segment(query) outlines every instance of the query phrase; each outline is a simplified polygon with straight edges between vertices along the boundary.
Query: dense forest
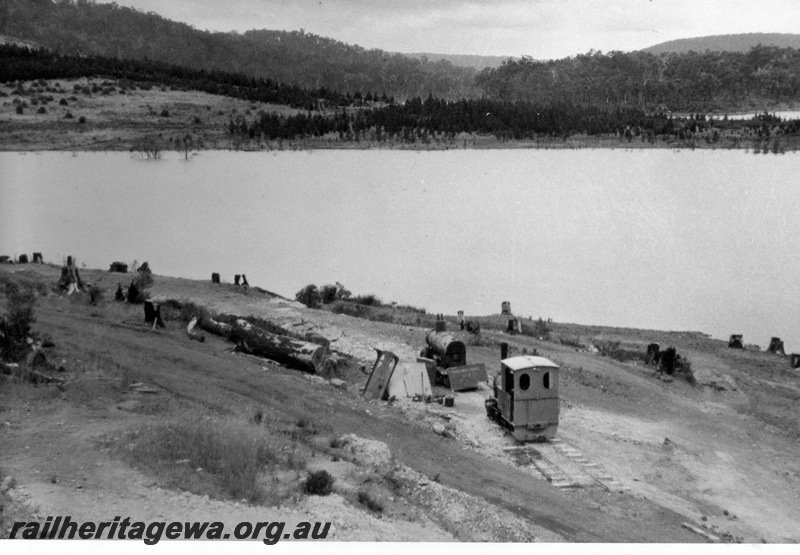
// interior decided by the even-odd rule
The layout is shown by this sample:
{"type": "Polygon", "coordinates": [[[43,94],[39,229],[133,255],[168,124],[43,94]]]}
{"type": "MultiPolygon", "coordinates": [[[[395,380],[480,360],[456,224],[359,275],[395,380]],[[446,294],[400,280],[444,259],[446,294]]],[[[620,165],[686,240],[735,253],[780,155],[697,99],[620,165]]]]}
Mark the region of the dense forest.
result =
{"type": "MultiPolygon", "coordinates": [[[[350,95],[323,88],[317,89],[306,89],[240,73],[198,70],[156,61],[113,58],[98,56],[82,56],[61,54],[41,48],[37,49],[8,44],[0,46],[0,82],[25,81],[39,79],[66,79],[86,76],[101,75],[136,83],[141,86],[164,85],[183,90],[194,90],[257,102],[279,104],[306,110],[317,110],[332,106],[361,105],[365,100],[361,94],[350,95]]],[[[373,98],[388,103],[395,100],[376,94],[373,98]]],[[[366,93],[370,101],[373,97],[372,93],[366,93]]]]}
{"type": "Polygon", "coordinates": [[[237,142],[318,139],[377,144],[454,145],[458,137],[483,136],[502,141],[564,140],[572,136],[609,137],[625,142],[663,143],[695,146],[699,143],[714,145],[721,140],[726,141],[722,146],[739,146],[741,142],[771,144],[770,148],[779,150],[781,141],[795,142],[800,131],[800,121],[785,122],[765,114],[746,122],[708,118],[700,112],[679,118],[665,111],[648,111],[632,105],[595,105],[568,100],[538,102],[484,98],[449,100],[433,97],[412,97],[402,102],[372,93],[343,94],[325,89],[304,89],[238,73],[198,70],[152,61],[127,60],[97,56],[64,55],[45,50],[12,45],[0,45],[0,82],[12,85],[11,94],[20,98],[35,93],[24,84],[37,80],[78,78],[88,76],[118,79],[121,88],[150,88],[154,86],[184,90],[197,90],[246,100],[293,106],[298,112],[290,115],[257,110],[255,114],[232,116],[225,129],[237,142]]]}
{"type": "Polygon", "coordinates": [[[800,88],[800,49],[758,46],[745,53],[733,52],[712,52],[656,55],[645,52],[613,52],[606,54],[594,52],[554,61],[535,61],[527,57],[517,60],[508,60],[500,68],[483,70],[477,77],[477,83],[488,97],[500,100],[542,102],[557,98],[579,104],[615,106],[637,106],[647,110],[696,111],[730,111],[760,104],[797,101],[800,88]]]}
{"type": "Polygon", "coordinates": [[[324,88],[344,93],[376,91],[398,98],[430,94],[444,98],[472,97],[478,92],[474,85],[475,70],[441,60],[435,62],[374,49],[370,50],[300,31],[255,30],[242,33],[216,33],[198,30],[189,25],[169,20],[151,12],[146,13],[112,3],[95,3],[89,0],[1,0],[0,5],[0,34],[35,42],[47,48],[64,53],[159,61],[192,69],[221,70],[282,82],[308,89],[324,88]]]}
{"type": "Polygon", "coordinates": [[[225,131],[238,141],[271,141],[315,139],[382,144],[453,145],[460,136],[486,136],[501,141],[552,141],[574,137],[610,137],[616,141],[737,147],[745,143],[778,150],[781,144],[800,142],[799,121],[783,122],[766,114],[743,123],[705,117],[709,113],[764,111],[767,107],[795,105],[800,84],[800,49],[758,45],[746,52],[696,52],[655,54],[648,52],[594,52],[558,60],[511,59],[479,73],[441,60],[437,62],[362,48],[302,32],[252,31],[245,33],[212,33],[115,4],[97,4],[89,0],[0,0],[0,32],[19,40],[39,43],[43,48],[8,45],[0,46],[0,82],[12,83],[12,95],[25,96],[24,81],[100,76],[114,78],[129,86],[191,90],[295,108],[296,114],[277,114],[264,110],[232,116],[225,131]]]}
{"type": "MultiPolygon", "coordinates": [[[[0,5],[0,34],[36,43],[60,53],[146,61],[157,61],[188,69],[244,75],[309,90],[350,95],[393,97],[400,101],[427,97],[455,101],[485,98],[496,100],[548,104],[554,99],[575,105],[614,108],[634,107],[650,112],[713,112],[754,111],[778,104],[795,104],[800,84],[800,49],[775,46],[757,46],[745,52],[719,51],[601,53],[595,51],[559,60],[537,61],[527,57],[506,60],[498,67],[488,67],[477,73],[474,69],[456,66],[447,61],[369,50],[300,31],[253,30],[242,34],[200,31],[187,24],[171,21],[154,13],[88,0],[1,0],[0,5]]],[[[783,40],[797,35],[780,35],[783,40]]],[[[705,44],[695,39],[690,44],[705,44]]]]}

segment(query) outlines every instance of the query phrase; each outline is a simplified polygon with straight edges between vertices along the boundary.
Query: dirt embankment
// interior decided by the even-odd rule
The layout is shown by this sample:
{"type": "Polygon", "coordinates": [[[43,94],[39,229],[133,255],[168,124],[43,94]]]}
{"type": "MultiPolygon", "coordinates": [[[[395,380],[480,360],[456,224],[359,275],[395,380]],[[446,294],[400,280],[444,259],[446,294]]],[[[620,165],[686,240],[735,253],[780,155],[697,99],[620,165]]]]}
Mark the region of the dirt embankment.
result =
{"type": "MultiPolygon", "coordinates": [[[[104,299],[93,306],[86,297],[39,297],[34,330],[53,339],[48,356],[65,370],[63,388],[21,385],[5,379],[0,390],[0,430],[4,445],[0,468],[17,483],[3,495],[13,500],[11,513],[69,514],[76,518],[106,519],[121,514],[145,520],[199,520],[212,514],[228,523],[249,520],[332,520],[335,540],[421,540],[695,542],[707,539],[682,525],[688,523],[724,541],[769,542],[798,541],[800,465],[796,459],[798,382],[785,359],[764,353],[729,351],[722,343],[697,334],[675,334],[553,325],[555,340],[560,330],[575,346],[485,330],[482,339],[468,346],[468,359],[496,369],[501,339],[518,351],[535,349],[562,366],[560,448],[541,451],[577,478],[576,460],[585,460],[586,481],[574,488],[556,489],[537,468],[516,464],[503,449],[514,441],[486,417],[482,402],[491,388],[457,394],[454,408],[402,400],[392,403],[363,401],[358,394],[367,377],[355,371],[346,376],[347,389],[333,388],[327,381],[231,351],[229,343],[210,335],[203,344],[189,340],[179,313],[167,314],[167,329],[155,331],[144,325],[140,308],[111,300],[121,275],[85,270],[82,277],[102,289],[104,299]],[[141,456],[149,431],[171,421],[188,427],[193,420],[232,418],[281,446],[268,480],[259,477],[263,499],[259,502],[234,497],[211,473],[180,454],[165,467],[141,456]],[[657,341],[672,344],[691,361],[699,385],[661,380],[641,362],[620,363],[587,348],[593,340],[619,339],[632,349],[657,341]],[[322,497],[302,494],[307,472],[325,470],[335,477],[333,495],[322,497]],[[598,467],[620,488],[605,487],[612,481],[590,479],[598,467]],[[445,425],[446,435],[435,432],[434,424],[445,425]]],[[[366,320],[309,309],[290,301],[238,287],[156,276],[152,296],[197,304],[217,312],[262,318],[293,332],[326,337],[332,349],[371,365],[375,346],[412,360],[424,342],[425,328],[366,320]]],[[[55,284],[60,269],[45,265],[3,265],[0,270],[8,279],[55,284]]]]}

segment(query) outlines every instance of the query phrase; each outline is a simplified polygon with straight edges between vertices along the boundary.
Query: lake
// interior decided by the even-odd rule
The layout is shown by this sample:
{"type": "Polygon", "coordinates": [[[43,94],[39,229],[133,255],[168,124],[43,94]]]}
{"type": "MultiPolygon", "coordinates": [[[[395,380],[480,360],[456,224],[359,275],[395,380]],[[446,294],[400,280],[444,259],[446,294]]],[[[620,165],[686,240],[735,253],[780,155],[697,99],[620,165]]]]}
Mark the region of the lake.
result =
{"type": "MultiPolygon", "coordinates": [[[[733,114],[715,115],[714,119],[723,119],[726,115],[729,120],[747,120],[764,113],[764,110],[751,113],[741,114],[733,114]]],[[[800,111],[771,111],[767,110],[768,114],[778,117],[785,121],[800,119],[800,111]]]]}
{"type": "Polygon", "coordinates": [[[742,333],[746,342],[766,346],[773,335],[784,339],[787,350],[800,348],[800,298],[798,291],[800,220],[799,154],[758,155],[741,151],[588,149],[584,150],[488,150],[416,151],[361,150],[246,153],[203,151],[187,159],[170,152],[161,161],[143,160],[126,153],[0,153],[0,254],[43,252],[45,261],[60,263],[70,253],[89,267],[106,269],[112,261],[148,261],[156,274],[208,279],[214,271],[231,283],[235,274],[245,273],[250,283],[291,297],[305,285],[341,282],[355,294],[376,293],[381,299],[452,314],[461,309],[468,315],[497,314],[506,299],[516,314],[576,323],[706,332],[725,340],[731,333],[742,333]]]}

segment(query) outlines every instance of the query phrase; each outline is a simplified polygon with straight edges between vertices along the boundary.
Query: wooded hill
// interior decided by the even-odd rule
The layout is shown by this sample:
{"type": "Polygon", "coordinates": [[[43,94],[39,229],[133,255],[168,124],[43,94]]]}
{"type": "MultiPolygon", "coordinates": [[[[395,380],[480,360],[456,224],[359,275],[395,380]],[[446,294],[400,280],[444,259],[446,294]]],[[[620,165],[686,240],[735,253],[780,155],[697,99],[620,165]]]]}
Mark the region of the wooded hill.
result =
{"type": "Polygon", "coordinates": [[[375,49],[370,50],[301,31],[252,30],[242,34],[201,31],[189,25],[169,20],[151,12],[146,13],[111,3],[99,4],[89,0],[1,0],[0,5],[0,34],[31,41],[62,53],[103,56],[140,60],[155,60],[188,68],[239,73],[289,84],[308,89],[331,89],[345,94],[372,91],[400,98],[430,94],[446,98],[470,97],[478,92],[474,87],[474,70],[442,60],[434,62],[375,49]]]}
{"type": "Polygon", "coordinates": [[[664,42],[641,50],[653,54],[699,52],[711,51],[746,52],[757,46],[775,46],[781,48],[800,48],[800,34],[766,33],[746,33],[742,34],[713,35],[684,39],[680,39],[664,42]]]}
{"type": "MultiPolygon", "coordinates": [[[[462,145],[455,141],[485,137],[499,141],[544,142],[545,146],[575,136],[591,138],[594,143],[610,140],[612,145],[637,142],[655,146],[660,143],[670,146],[748,148],[776,152],[797,149],[800,138],[800,120],[785,122],[766,114],[749,121],[712,120],[701,114],[676,117],[664,111],[648,112],[637,106],[601,106],[564,101],[532,102],[482,98],[451,101],[443,99],[414,97],[402,102],[369,94],[344,95],[323,89],[309,90],[239,74],[189,69],[153,61],[123,60],[98,56],[70,56],[22,46],[2,45],[0,49],[0,81],[10,86],[11,102],[3,101],[3,106],[14,106],[18,114],[24,114],[27,106],[40,105],[39,112],[56,99],[51,93],[63,93],[64,89],[52,86],[47,80],[68,80],[87,76],[118,81],[97,89],[74,84],[87,98],[93,94],[122,94],[132,89],[196,90],[243,99],[254,104],[245,114],[232,112],[225,130],[238,148],[250,144],[256,149],[266,141],[315,141],[319,144],[352,143],[373,146],[404,144],[449,148],[462,145]],[[294,106],[298,111],[292,114],[278,114],[257,108],[256,102],[294,106]]],[[[10,95],[0,90],[0,97],[10,95]]]]}
{"type": "Polygon", "coordinates": [[[555,98],[585,105],[638,106],[650,111],[662,109],[681,112],[698,111],[724,111],[747,110],[780,102],[795,103],[800,87],[800,49],[757,46],[746,52],[712,52],[656,55],[645,52],[612,52],[605,54],[595,51],[569,58],[544,62],[525,57],[519,60],[508,60],[500,68],[483,70],[477,77],[477,85],[491,98],[512,101],[546,102],[555,98]]]}

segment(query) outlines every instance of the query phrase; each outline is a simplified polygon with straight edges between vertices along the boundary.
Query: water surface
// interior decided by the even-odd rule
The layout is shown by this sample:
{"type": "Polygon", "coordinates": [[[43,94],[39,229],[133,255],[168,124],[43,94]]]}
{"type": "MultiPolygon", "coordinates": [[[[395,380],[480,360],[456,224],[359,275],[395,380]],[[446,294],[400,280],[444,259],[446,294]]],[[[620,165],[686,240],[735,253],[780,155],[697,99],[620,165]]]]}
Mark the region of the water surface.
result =
{"type": "Polygon", "coordinates": [[[218,271],[227,282],[240,272],[252,283],[291,297],[308,282],[320,285],[340,281],[355,293],[375,293],[385,300],[425,307],[430,311],[479,315],[499,312],[501,301],[509,300],[516,314],[571,322],[677,330],[699,330],[721,337],[743,332],[746,342],[766,345],[772,335],[783,338],[788,349],[800,349],[800,301],[798,295],[800,189],[795,184],[800,168],[800,155],[756,155],[738,151],[601,150],[339,151],[250,153],[203,152],[186,160],[172,152],[160,161],[141,160],[126,153],[0,153],[0,254],[43,252],[46,261],[60,262],[69,253],[90,267],[107,268],[112,261],[147,260],[156,273],[204,279],[218,271]]]}

